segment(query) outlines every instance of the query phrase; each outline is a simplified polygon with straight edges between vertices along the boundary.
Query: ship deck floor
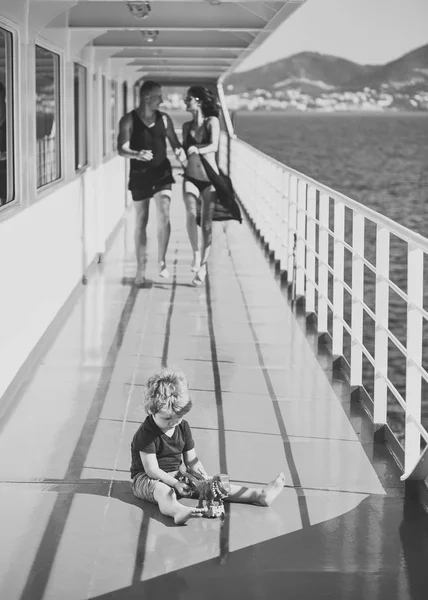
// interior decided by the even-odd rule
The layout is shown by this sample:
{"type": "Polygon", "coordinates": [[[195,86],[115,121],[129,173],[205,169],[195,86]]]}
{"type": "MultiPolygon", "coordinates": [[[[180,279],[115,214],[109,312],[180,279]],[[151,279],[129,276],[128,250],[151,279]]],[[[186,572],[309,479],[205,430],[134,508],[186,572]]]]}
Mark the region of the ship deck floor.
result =
{"type": "Polygon", "coordinates": [[[40,361],[26,376],[0,419],[0,482],[1,506],[0,597],[9,600],[126,599],[130,598],[199,600],[243,598],[253,600],[330,598],[334,599],[401,600],[427,598],[428,531],[426,514],[416,502],[405,497],[399,473],[384,446],[373,442],[373,429],[358,402],[351,402],[348,382],[334,374],[328,354],[318,354],[316,336],[306,332],[304,321],[294,314],[252,230],[246,223],[215,224],[209,274],[202,289],[191,286],[191,255],[178,183],[171,203],[172,234],[169,249],[170,281],[161,281],[156,275],[156,222],[154,206],[150,220],[148,282],[142,287],[134,287],[133,212],[128,211],[106,254],[57,323],[40,361]],[[282,492],[270,508],[227,503],[225,519],[193,518],[181,527],[159,513],[157,507],[134,497],[129,486],[130,440],[145,416],[141,404],[142,388],[149,375],[163,364],[178,367],[188,375],[194,407],[188,415],[199,455],[209,473],[228,473],[231,481],[259,487],[283,471],[286,481],[282,492]]]}

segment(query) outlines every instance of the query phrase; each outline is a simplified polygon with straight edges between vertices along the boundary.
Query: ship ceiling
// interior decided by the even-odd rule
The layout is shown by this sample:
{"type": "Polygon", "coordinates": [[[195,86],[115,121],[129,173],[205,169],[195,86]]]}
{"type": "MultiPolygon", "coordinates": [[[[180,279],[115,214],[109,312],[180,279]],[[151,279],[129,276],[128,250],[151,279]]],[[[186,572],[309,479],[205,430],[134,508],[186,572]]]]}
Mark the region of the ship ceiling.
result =
{"type": "MultiPolygon", "coordinates": [[[[307,0],[291,0],[283,2],[262,2],[255,0],[247,0],[243,2],[222,2],[218,0],[151,0],[147,18],[142,19],[132,16],[126,0],[81,0],[67,10],[67,24],[70,31],[71,48],[76,52],[87,46],[92,46],[97,57],[103,60],[108,58],[118,67],[133,69],[141,77],[146,75],[161,82],[171,81],[187,83],[200,80],[218,80],[233,72],[242,61],[266,40],[273,31],[307,0]]],[[[64,14],[59,14],[48,23],[47,28],[64,27],[64,14]]],[[[60,0],[52,0],[58,5],[65,4],[60,0]]],[[[36,5],[40,0],[31,0],[36,5]]]]}

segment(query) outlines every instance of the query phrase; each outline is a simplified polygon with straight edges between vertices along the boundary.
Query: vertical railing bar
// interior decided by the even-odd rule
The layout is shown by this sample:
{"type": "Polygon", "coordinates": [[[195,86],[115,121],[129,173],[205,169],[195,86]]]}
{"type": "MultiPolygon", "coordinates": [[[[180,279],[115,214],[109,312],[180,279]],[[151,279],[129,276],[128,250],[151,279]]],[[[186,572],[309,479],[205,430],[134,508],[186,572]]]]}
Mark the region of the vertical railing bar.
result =
{"type": "Polygon", "coordinates": [[[290,176],[289,201],[288,226],[288,250],[287,248],[288,256],[288,266],[287,270],[289,275],[290,281],[293,273],[293,251],[294,235],[297,230],[297,192],[298,180],[296,176],[292,175],[290,176]]]}
{"type": "Polygon", "coordinates": [[[360,213],[354,213],[352,223],[352,245],[353,249],[352,262],[352,292],[351,327],[352,332],[351,347],[350,382],[351,386],[362,386],[362,350],[360,344],[363,344],[363,307],[362,302],[364,299],[364,263],[361,257],[364,257],[364,249],[365,217],[360,213]]]}
{"type": "MultiPolygon", "coordinates": [[[[282,210],[281,225],[281,243],[280,266],[281,271],[288,269],[288,253],[289,239],[288,222],[290,191],[290,175],[284,170],[282,173],[282,201],[281,206],[282,210]]],[[[291,279],[291,274],[287,271],[287,279],[291,279]]]]}
{"type": "Polygon", "coordinates": [[[422,249],[409,244],[407,263],[407,293],[408,297],[407,312],[407,342],[406,379],[406,414],[405,437],[405,472],[409,471],[419,459],[420,453],[420,432],[408,417],[412,417],[417,423],[421,424],[421,400],[422,386],[421,375],[417,367],[422,365],[423,317],[420,310],[423,306],[424,264],[424,257],[422,249]]]}
{"type": "Polygon", "coordinates": [[[334,205],[334,237],[333,258],[334,262],[333,303],[334,308],[333,321],[332,350],[333,358],[343,356],[343,325],[341,320],[343,316],[344,286],[343,288],[344,278],[344,247],[342,242],[344,237],[345,208],[343,203],[335,200],[334,205]]]}
{"type": "Polygon", "coordinates": [[[376,318],[375,325],[375,363],[376,367],[374,386],[374,412],[373,417],[374,423],[383,425],[387,423],[387,384],[385,378],[387,376],[388,364],[388,336],[387,332],[388,328],[389,312],[389,287],[388,283],[389,277],[390,237],[390,233],[388,229],[378,226],[376,238],[376,285],[375,314],[376,318]]]}
{"type": "Polygon", "coordinates": [[[305,181],[299,180],[297,192],[297,231],[296,254],[296,287],[295,289],[297,298],[305,295],[305,254],[306,250],[305,246],[306,228],[306,205],[307,185],[305,181]]]}
{"type": "Polygon", "coordinates": [[[319,253],[320,259],[318,262],[318,283],[319,287],[318,302],[318,310],[317,327],[319,333],[324,333],[328,331],[328,306],[326,300],[328,296],[328,270],[327,266],[328,260],[328,243],[329,207],[329,195],[321,192],[319,199],[319,253]]]}
{"type": "Polygon", "coordinates": [[[316,188],[312,186],[308,186],[307,211],[307,235],[306,272],[306,313],[315,313],[315,263],[316,237],[316,226],[315,222],[316,212],[316,188]]]}

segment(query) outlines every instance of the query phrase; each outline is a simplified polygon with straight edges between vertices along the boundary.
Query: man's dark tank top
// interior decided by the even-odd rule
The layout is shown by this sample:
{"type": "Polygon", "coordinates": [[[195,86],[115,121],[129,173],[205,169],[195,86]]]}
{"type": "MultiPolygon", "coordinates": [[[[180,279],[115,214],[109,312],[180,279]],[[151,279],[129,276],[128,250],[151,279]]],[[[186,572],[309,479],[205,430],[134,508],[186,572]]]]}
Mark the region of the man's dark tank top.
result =
{"type": "Polygon", "coordinates": [[[131,159],[130,164],[130,172],[144,172],[160,165],[167,159],[166,134],[166,128],[162,114],[156,110],[156,118],[153,126],[147,127],[142,121],[134,109],[131,113],[133,122],[132,125],[132,134],[130,140],[130,149],[139,151],[144,149],[153,151],[153,160],[146,162],[131,159]]]}

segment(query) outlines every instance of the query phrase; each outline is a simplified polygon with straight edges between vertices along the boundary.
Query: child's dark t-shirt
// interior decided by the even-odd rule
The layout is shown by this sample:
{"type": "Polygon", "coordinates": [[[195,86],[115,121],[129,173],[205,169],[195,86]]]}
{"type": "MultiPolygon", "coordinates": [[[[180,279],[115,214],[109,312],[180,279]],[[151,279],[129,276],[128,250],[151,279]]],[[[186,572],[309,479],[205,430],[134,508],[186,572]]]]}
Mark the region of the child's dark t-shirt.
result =
{"type": "Polygon", "coordinates": [[[134,478],[137,474],[145,472],[140,455],[140,451],[155,454],[160,468],[166,472],[170,472],[178,470],[182,460],[182,452],[190,450],[194,448],[194,443],[189,425],[187,421],[183,420],[175,429],[172,437],[168,437],[155,423],[152,415],[149,415],[140,426],[133,438],[131,445],[131,477],[134,478]]]}

